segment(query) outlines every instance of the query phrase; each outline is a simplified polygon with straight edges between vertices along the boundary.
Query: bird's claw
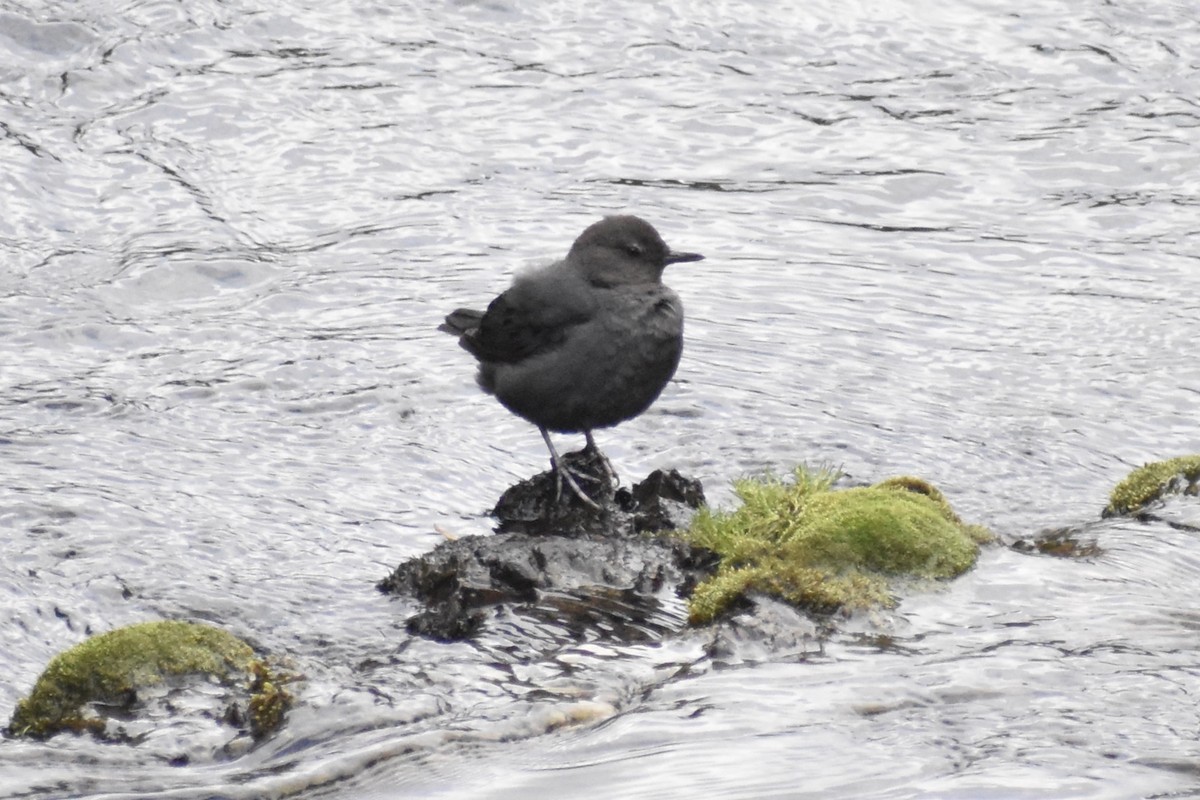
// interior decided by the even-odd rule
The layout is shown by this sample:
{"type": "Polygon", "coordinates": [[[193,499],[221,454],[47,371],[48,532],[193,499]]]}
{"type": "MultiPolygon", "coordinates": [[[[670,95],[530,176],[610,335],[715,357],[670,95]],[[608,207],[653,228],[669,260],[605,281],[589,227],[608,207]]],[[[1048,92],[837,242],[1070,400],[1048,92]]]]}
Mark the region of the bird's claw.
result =
{"type": "Polygon", "coordinates": [[[585,431],[586,444],[583,453],[588,456],[590,460],[599,462],[600,466],[604,473],[603,478],[589,475],[589,479],[600,481],[606,479],[614,488],[620,485],[620,479],[608,458],[600,451],[590,431],[585,431]]]}
{"type": "MultiPolygon", "coordinates": [[[[556,475],[556,489],[555,502],[561,502],[562,496],[562,487],[564,482],[569,486],[575,496],[586,505],[595,510],[600,510],[600,506],[581,489],[571,471],[560,463],[555,463],[554,467],[556,475]]],[[[585,476],[594,480],[594,476],[585,476]]],[[[581,473],[579,477],[586,477],[581,473]]]]}

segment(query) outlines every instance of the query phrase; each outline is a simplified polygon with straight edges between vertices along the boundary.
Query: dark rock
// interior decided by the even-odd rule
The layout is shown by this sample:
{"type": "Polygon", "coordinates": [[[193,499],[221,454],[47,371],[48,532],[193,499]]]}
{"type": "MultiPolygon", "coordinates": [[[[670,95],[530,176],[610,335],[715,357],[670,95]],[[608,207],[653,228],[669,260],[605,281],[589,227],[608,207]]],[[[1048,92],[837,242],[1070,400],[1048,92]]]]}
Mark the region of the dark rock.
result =
{"type": "Polygon", "coordinates": [[[600,454],[586,449],[564,455],[561,460],[574,472],[596,477],[589,485],[589,494],[599,508],[588,507],[567,490],[559,488],[557,473],[552,469],[514,485],[505,491],[491,513],[498,521],[498,530],[504,532],[520,532],[533,535],[577,536],[590,533],[609,535],[629,535],[636,532],[657,532],[685,528],[693,513],[706,503],[700,482],[685,477],[675,470],[667,472],[656,470],[630,489],[618,489],[613,485],[600,454]]]}
{"type": "Polygon", "coordinates": [[[1084,559],[1098,557],[1104,553],[1095,533],[1086,531],[1083,527],[1073,528],[1067,527],[1041,531],[1033,536],[1020,538],[1012,542],[1010,546],[1013,550],[1027,554],[1039,554],[1065,558],[1077,558],[1084,559]]]}
{"type": "MultiPolygon", "coordinates": [[[[684,623],[685,611],[664,615],[663,601],[688,595],[696,582],[715,568],[715,555],[670,537],[652,535],[685,525],[690,514],[704,502],[701,485],[676,473],[658,471],[630,489],[613,492],[609,485],[594,510],[571,497],[556,498],[556,477],[553,469],[507,490],[495,509],[502,532],[491,536],[472,536],[442,543],[431,552],[403,563],[377,586],[383,592],[413,597],[425,607],[406,623],[410,633],[446,641],[473,638],[490,617],[489,609],[503,608],[536,618],[545,617],[574,634],[599,628],[613,635],[636,640],[684,623]]],[[[569,454],[573,470],[597,465],[580,463],[578,453],[569,454]]]]}
{"type": "MultiPolygon", "coordinates": [[[[490,514],[498,520],[497,530],[504,532],[520,532],[532,535],[576,536],[591,532],[616,531],[616,526],[623,526],[631,521],[631,515],[623,514],[615,502],[616,488],[606,470],[602,454],[584,449],[561,456],[562,465],[577,475],[592,477],[587,483],[589,495],[596,504],[596,508],[586,505],[567,488],[559,483],[559,476],[553,468],[512,486],[504,492],[490,514]]],[[[626,534],[632,530],[627,528],[619,532],[626,534]]]]}
{"type": "Polygon", "coordinates": [[[633,514],[635,530],[645,532],[676,530],[686,527],[693,513],[706,503],[700,482],[683,476],[677,470],[671,469],[668,473],[657,469],[630,490],[619,490],[616,494],[616,501],[625,512],[633,514]]]}

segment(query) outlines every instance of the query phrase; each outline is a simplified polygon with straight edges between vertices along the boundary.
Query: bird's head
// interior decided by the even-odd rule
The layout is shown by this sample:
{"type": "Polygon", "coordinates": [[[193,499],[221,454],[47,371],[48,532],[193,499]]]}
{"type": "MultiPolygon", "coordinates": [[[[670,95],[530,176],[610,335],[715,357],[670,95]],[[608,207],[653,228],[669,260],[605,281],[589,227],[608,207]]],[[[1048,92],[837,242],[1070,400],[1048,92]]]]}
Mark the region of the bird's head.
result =
{"type": "Polygon", "coordinates": [[[684,253],[671,251],[654,227],[637,216],[609,216],[589,227],[576,239],[567,257],[568,263],[581,272],[590,283],[599,286],[610,286],[660,283],[663,269],[669,264],[701,260],[704,256],[694,253],[684,253]]]}

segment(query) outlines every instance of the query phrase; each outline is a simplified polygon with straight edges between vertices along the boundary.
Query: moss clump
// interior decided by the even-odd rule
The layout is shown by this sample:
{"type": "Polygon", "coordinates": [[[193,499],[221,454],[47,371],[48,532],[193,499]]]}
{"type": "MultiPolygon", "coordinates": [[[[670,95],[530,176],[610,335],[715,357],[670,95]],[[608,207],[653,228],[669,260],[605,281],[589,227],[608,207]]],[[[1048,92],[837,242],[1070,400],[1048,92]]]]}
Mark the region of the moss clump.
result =
{"type": "Polygon", "coordinates": [[[923,480],[909,477],[894,478],[873,486],[834,491],[831,486],[839,476],[835,471],[797,468],[791,483],[773,477],[736,481],[735,490],[743,504],[733,512],[700,511],[686,535],[691,542],[719,553],[722,562],[715,576],[697,586],[689,604],[692,623],[706,623],[748,593],[761,591],[802,607],[823,611],[891,604],[888,579],[900,576],[936,579],[957,576],[975,564],[979,543],[993,538],[983,527],[964,525],[937,489],[923,480]]]}
{"type": "Polygon", "coordinates": [[[280,727],[286,712],[292,706],[294,698],[283,686],[297,679],[295,676],[277,671],[261,659],[251,662],[250,668],[253,678],[250,686],[251,696],[248,702],[248,714],[251,733],[255,739],[262,739],[280,727]]]}
{"type": "Polygon", "coordinates": [[[1108,505],[1101,516],[1108,517],[1122,515],[1137,511],[1152,502],[1172,493],[1197,494],[1200,490],[1200,455],[1188,455],[1143,465],[1132,472],[1111,491],[1108,505]]]}
{"type": "Polygon", "coordinates": [[[44,738],[64,730],[85,731],[103,735],[105,724],[102,719],[85,716],[85,708],[90,702],[126,706],[135,700],[137,688],[159,684],[170,677],[196,674],[209,675],[223,681],[248,677],[255,659],[254,651],[247,643],[229,633],[207,625],[178,621],[159,621],[133,625],[93,637],[52,659],[29,696],[18,703],[9,726],[11,734],[44,738]]]}

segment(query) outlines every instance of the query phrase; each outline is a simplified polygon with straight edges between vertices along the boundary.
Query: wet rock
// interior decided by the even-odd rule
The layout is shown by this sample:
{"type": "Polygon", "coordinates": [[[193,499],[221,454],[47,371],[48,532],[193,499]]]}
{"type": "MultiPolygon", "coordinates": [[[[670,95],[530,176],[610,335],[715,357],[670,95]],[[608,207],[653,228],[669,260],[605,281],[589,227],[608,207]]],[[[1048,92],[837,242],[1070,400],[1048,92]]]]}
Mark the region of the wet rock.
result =
{"type": "Polygon", "coordinates": [[[577,536],[589,533],[608,535],[628,535],[634,532],[656,532],[685,528],[695,510],[704,505],[703,491],[699,482],[685,477],[675,470],[656,470],[630,489],[617,489],[603,456],[597,452],[578,451],[562,456],[563,463],[580,478],[584,489],[599,506],[599,510],[589,507],[566,488],[558,486],[558,477],[552,469],[517,484],[505,491],[491,513],[497,519],[499,532],[518,532],[533,535],[577,536]]]}
{"type": "Polygon", "coordinates": [[[624,511],[633,515],[634,529],[641,532],[653,532],[683,529],[688,525],[696,510],[706,505],[703,491],[699,482],[685,477],[675,470],[667,472],[656,470],[629,491],[621,490],[617,492],[616,499],[624,511]]]}
{"type": "Polygon", "coordinates": [[[377,586],[382,591],[416,598],[425,608],[406,622],[409,632],[440,640],[461,640],[476,635],[495,607],[518,608],[534,617],[544,613],[565,629],[602,626],[637,638],[648,628],[683,624],[685,613],[662,616],[664,600],[686,596],[698,581],[716,566],[711,553],[659,533],[683,526],[704,501],[701,485],[674,472],[657,471],[630,489],[616,490],[601,463],[582,452],[564,456],[573,471],[598,476],[587,488],[600,509],[591,509],[567,490],[558,495],[556,475],[550,470],[506,490],[493,512],[499,522],[497,535],[467,537],[441,544],[431,552],[403,563],[377,586]]]}
{"type": "Polygon", "coordinates": [[[1164,523],[1175,530],[1200,531],[1200,453],[1145,464],[1133,470],[1111,490],[1108,504],[1102,512],[1100,520],[1069,527],[1044,530],[1012,541],[1009,547],[1018,552],[1067,558],[1090,559],[1105,553],[1101,543],[1108,528],[1132,521],[1143,524],[1164,523]]]}
{"type": "Polygon", "coordinates": [[[1010,544],[1011,549],[1021,553],[1046,555],[1061,558],[1089,559],[1102,555],[1104,551],[1097,541],[1096,533],[1083,527],[1065,527],[1043,530],[1032,536],[1018,538],[1010,544]]]}
{"type": "Polygon", "coordinates": [[[814,616],[793,605],[762,594],[740,598],[740,604],[723,618],[723,624],[713,628],[713,636],[706,648],[706,653],[714,662],[727,666],[776,658],[783,654],[799,661],[823,655],[825,640],[832,629],[829,618],[814,616]]]}
{"type": "Polygon", "coordinates": [[[189,763],[202,754],[229,753],[249,746],[238,739],[262,739],[277,730],[293,698],[284,686],[295,679],[263,660],[249,644],[224,630],[205,624],[169,620],[141,623],[94,636],[53,658],[30,693],[18,703],[8,728],[9,735],[44,739],[64,731],[91,733],[102,740],[137,743],[153,737],[171,737],[189,763]]]}
{"type": "Polygon", "coordinates": [[[1200,454],[1193,454],[1146,464],[1133,471],[1111,491],[1109,503],[1102,513],[1104,518],[1126,515],[1145,513],[1147,509],[1173,495],[1194,496],[1200,495],[1200,454]]]}

